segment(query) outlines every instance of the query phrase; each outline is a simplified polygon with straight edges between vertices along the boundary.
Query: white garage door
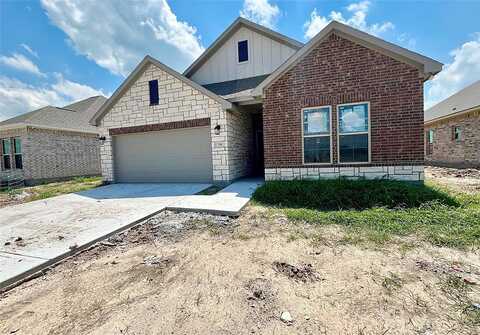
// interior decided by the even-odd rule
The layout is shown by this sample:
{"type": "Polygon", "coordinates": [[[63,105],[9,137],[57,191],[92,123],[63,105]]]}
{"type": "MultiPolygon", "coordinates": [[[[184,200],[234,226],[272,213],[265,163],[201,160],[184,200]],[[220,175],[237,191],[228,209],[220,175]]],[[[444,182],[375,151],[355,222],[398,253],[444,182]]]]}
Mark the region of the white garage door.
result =
{"type": "Polygon", "coordinates": [[[114,164],[116,181],[121,182],[212,182],[212,162],[210,132],[209,127],[199,127],[197,128],[190,128],[120,135],[114,136],[114,164]]]}

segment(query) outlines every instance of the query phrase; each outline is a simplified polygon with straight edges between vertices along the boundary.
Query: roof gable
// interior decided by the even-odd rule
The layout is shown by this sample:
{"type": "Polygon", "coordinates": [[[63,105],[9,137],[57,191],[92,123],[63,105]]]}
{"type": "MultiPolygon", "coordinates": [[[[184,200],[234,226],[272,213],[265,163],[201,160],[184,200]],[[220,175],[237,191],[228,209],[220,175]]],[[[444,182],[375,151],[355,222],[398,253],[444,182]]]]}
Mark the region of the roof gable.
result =
{"type": "Polygon", "coordinates": [[[303,43],[300,42],[274,31],[270,29],[240,17],[239,17],[192,63],[183,73],[185,76],[190,78],[205,62],[237,32],[240,28],[244,27],[269,38],[280,43],[288,46],[293,49],[298,50],[303,47],[303,43]]]}
{"type": "Polygon", "coordinates": [[[109,110],[123,95],[140,76],[144,71],[148,65],[153,64],[170,75],[180,80],[202,93],[208,96],[221,104],[225,108],[232,108],[232,104],[216,94],[197,84],[176,71],[150,56],[148,54],[130,74],[120,86],[106,102],[91,119],[90,123],[94,125],[98,125],[103,117],[109,110]]]}
{"type": "Polygon", "coordinates": [[[386,41],[336,21],[332,21],[322,30],[306,44],[293,56],[285,62],[278,68],[266,79],[258,86],[255,88],[253,94],[258,96],[263,94],[263,90],[272,84],[283,74],[297,64],[319,44],[327,38],[330,34],[335,33],[342,37],[364,46],[368,48],[373,49],[388,56],[398,60],[412,65],[418,68],[423,74],[425,79],[427,80],[437,73],[441,71],[443,64],[439,62],[386,41]]]}

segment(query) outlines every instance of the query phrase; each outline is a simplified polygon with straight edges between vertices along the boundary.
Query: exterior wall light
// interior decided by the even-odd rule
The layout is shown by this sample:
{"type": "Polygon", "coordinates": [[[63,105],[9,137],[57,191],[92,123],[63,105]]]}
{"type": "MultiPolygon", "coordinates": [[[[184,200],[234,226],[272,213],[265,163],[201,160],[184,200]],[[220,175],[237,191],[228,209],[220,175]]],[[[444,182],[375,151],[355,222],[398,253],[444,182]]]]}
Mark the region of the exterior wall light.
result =
{"type": "Polygon", "coordinates": [[[215,136],[216,135],[220,135],[220,131],[221,127],[219,124],[217,124],[214,129],[215,136]]]}

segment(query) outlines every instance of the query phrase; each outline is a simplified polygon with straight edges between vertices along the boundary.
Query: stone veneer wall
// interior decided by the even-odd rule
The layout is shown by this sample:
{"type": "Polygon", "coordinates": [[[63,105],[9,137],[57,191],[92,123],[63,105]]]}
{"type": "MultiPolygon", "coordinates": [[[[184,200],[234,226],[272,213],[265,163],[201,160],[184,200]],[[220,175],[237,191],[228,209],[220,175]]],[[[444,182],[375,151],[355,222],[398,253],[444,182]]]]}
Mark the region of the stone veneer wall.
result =
{"type": "Polygon", "coordinates": [[[25,128],[0,132],[0,138],[13,137],[19,137],[22,141],[22,150],[23,170],[18,170],[0,171],[0,177],[17,177],[23,174],[23,176],[27,183],[34,183],[35,181],[61,179],[77,176],[82,176],[99,175],[101,172],[100,166],[99,143],[96,134],[69,132],[54,130],[48,130],[28,127],[30,128],[26,129],[25,128]]]}
{"type": "Polygon", "coordinates": [[[342,177],[350,179],[358,179],[362,178],[369,179],[388,179],[408,181],[424,181],[424,166],[415,165],[413,166],[370,166],[348,167],[326,167],[322,168],[316,167],[286,168],[269,168],[265,169],[265,180],[284,180],[307,179],[332,179],[342,177]]]}
{"type": "Polygon", "coordinates": [[[228,150],[230,178],[233,180],[247,175],[252,172],[253,164],[254,145],[253,122],[251,114],[246,112],[238,111],[236,112],[227,112],[227,139],[228,147],[232,150],[228,150]]]}
{"type": "MultiPolygon", "coordinates": [[[[102,134],[106,139],[101,148],[102,175],[105,181],[114,183],[114,161],[112,153],[112,137],[109,133],[109,129],[190,120],[195,119],[210,118],[212,147],[213,177],[214,182],[221,183],[231,181],[242,173],[229,166],[229,159],[236,156],[228,152],[236,149],[228,144],[228,130],[235,130],[238,123],[229,117],[230,122],[227,122],[227,113],[218,102],[175,77],[151,64],[145,70],[102,119],[100,124],[102,134]],[[155,106],[149,106],[149,90],[148,81],[158,79],[160,104],[155,106]],[[214,128],[220,124],[220,134],[216,136],[214,128]]],[[[231,134],[232,144],[235,136],[231,134]]]]}
{"type": "Polygon", "coordinates": [[[426,151],[425,160],[427,164],[457,167],[475,167],[480,168],[480,111],[475,111],[467,114],[449,118],[445,120],[439,121],[425,126],[425,131],[434,130],[434,139],[433,144],[427,143],[428,138],[425,139],[425,145],[430,147],[426,151]],[[454,140],[452,136],[454,126],[459,126],[461,130],[461,136],[459,141],[454,140]]]}

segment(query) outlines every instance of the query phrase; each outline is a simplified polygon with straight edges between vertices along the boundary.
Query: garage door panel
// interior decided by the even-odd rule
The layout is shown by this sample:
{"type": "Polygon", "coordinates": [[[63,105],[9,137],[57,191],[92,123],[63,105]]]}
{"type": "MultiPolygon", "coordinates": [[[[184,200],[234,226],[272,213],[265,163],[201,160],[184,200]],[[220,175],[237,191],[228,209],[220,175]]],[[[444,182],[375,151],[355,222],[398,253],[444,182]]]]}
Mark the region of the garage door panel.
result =
{"type": "Polygon", "coordinates": [[[212,178],[212,163],[210,133],[209,127],[199,127],[165,131],[119,135],[114,137],[114,152],[116,180],[122,182],[175,182],[179,181],[198,182],[210,182],[212,178]]]}

